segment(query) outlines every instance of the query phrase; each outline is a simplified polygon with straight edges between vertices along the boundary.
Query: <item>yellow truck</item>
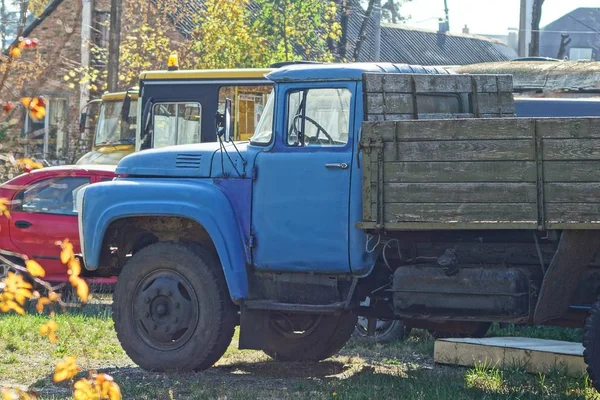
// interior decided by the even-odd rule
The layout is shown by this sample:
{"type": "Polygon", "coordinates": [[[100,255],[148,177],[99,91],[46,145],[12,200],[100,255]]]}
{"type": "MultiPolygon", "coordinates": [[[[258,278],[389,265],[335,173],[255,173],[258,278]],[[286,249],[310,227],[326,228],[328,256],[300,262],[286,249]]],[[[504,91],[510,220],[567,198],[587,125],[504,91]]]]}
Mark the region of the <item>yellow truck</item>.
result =
{"type": "MultiPolygon", "coordinates": [[[[137,115],[138,89],[134,88],[125,92],[109,93],[102,96],[100,109],[95,127],[92,150],[78,160],[77,165],[88,164],[100,164],[115,165],[125,156],[135,151],[135,137],[137,121],[137,115]]],[[[82,129],[86,124],[87,115],[82,113],[82,129]]]]}

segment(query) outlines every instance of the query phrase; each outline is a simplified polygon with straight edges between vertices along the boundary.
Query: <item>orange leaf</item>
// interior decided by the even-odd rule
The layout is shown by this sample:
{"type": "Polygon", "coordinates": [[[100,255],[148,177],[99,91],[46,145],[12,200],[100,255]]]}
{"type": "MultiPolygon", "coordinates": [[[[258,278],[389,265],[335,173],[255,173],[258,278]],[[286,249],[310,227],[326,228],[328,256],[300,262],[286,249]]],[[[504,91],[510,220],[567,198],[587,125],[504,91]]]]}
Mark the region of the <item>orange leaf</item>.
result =
{"type": "Polygon", "coordinates": [[[38,313],[42,313],[44,309],[44,306],[51,304],[51,300],[45,297],[41,297],[43,298],[38,299],[36,306],[36,311],[37,309],[38,313]]]}
{"type": "Polygon", "coordinates": [[[28,272],[34,277],[41,277],[41,278],[45,277],[45,271],[41,265],[35,261],[33,260],[27,260],[26,263],[26,267],[28,272]]]}
{"type": "Polygon", "coordinates": [[[62,249],[60,257],[62,263],[66,265],[67,263],[68,265],[69,260],[74,257],[73,245],[72,244],[68,239],[65,239],[62,243],[61,245],[62,249]]]}
{"type": "Polygon", "coordinates": [[[60,297],[56,292],[52,291],[51,291],[48,296],[49,300],[53,302],[58,301],[59,297],[60,297]]]}
{"type": "Polygon", "coordinates": [[[84,280],[81,280],[77,287],[77,294],[79,298],[80,298],[83,303],[87,302],[89,298],[89,288],[87,284],[84,280]]]}
{"type": "Polygon", "coordinates": [[[12,58],[20,58],[22,53],[20,48],[18,47],[12,47],[9,53],[12,58]]]}
{"type": "Polygon", "coordinates": [[[70,275],[75,276],[79,276],[81,273],[81,267],[80,263],[78,259],[74,257],[73,257],[68,261],[69,273],[70,275]]]}

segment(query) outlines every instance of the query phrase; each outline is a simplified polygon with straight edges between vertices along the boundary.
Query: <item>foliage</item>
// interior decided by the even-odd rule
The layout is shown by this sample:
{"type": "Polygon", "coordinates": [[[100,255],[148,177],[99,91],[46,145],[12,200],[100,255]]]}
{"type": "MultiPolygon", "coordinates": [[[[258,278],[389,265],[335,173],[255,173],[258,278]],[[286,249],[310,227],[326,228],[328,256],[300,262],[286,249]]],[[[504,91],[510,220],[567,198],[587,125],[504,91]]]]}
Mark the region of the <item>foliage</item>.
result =
{"type": "Polygon", "coordinates": [[[334,56],[328,43],[329,41],[338,42],[342,34],[341,26],[337,19],[337,6],[335,2],[328,2],[320,0],[254,0],[260,9],[256,15],[253,24],[260,36],[264,37],[268,45],[265,51],[269,63],[280,61],[285,61],[303,59],[309,59],[319,61],[334,61],[334,56]]]}
{"type": "MultiPolygon", "coordinates": [[[[64,308],[67,304],[50,284],[41,280],[45,275],[45,271],[39,263],[22,255],[0,250],[0,263],[12,269],[0,284],[0,312],[7,313],[12,311],[21,315],[26,315],[26,301],[36,301],[36,311],[41,314],[45,308],[51,308],[50,317],[53,318],[56,306],[64,308]],[[47,292],[47,296],[41,295],[34,285],[47,292]],[[24,266],[17,264],[14,259],[20,259],[24,261],[24,266]]],[[[74,391],[72,396],[76,400],[120,400],[122,396],[119,386],[109,375],[91,371],[88,378],[80,379],[73,384],[74,391]]],[[[81,267],[79,260],[75,257],[72,243],[66,238],[64,241],[55,243],[61,247],[60,261],[68,267],[69,281],[76,290],[79,298],[84,303],[89,300],[89,289],[87,283],[80,277],[81,267]]],[[[68,356],[56,365],[53,377],[54,382],[61,382],[74,379],[81,370],[77,365],[75,357],[68,356]]],[[[12,387],[0,388],[0,393],[4,399],[17,400],[27,400],[37,398],[35,393],[12,387]]],[[[57,344],[59,325],[51,318],[47,323],[41,325],[39,333],[53,344],[57,344]]],[[[0,213],[3,217],[10,218],[9,203],[6,199],[0,199],[0,213]]],[[[32,163],[23,160],[23,164],[32,163]]]]}
{"type": "Polygon", "coordinates": [[[247,22],[251,19],[251,14],[248,8],[249,0],[207,0],[197,19],[197,27],[193,33],[193,38],[190,44],[191,50],[187,58],[192,57],[197,62],[192,62],[194,68],[210,69],[225,68],[256,67],[264,65],[266,61],[264,49],[267,45],[266,40],[260,37],[257,31],[247,22]]]}

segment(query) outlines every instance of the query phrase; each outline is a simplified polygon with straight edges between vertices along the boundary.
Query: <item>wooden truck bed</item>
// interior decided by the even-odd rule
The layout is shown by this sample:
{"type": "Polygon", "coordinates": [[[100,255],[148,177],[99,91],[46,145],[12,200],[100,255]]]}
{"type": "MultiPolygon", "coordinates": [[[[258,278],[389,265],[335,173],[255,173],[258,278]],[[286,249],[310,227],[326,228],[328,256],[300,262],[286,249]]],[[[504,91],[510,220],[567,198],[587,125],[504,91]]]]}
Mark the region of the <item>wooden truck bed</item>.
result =
{"type": "MultiPolygon", "coordinates": [[[[392,120],[374,116],[379,110],[367,97],[365,109],[366,121],[362,126],[363,222],[358,225],[364,229],[393,230],[446,229],[600,229],[600,118],[477,118],[476,105],[470,104],[471,112],[463,113],[459,119],[413,119],[437,117],[414,112],[411,120],[392,120]]],[[[486,109],[486,117],[503,117],[506,109],[506,96],[499,92],[497,99],[501,99],[495,114],[486,109]]],[[[448,87],[448,79],[473,79],[467,76],[446,76],[438,87],[448,87]]],[[[487,102],[494,103],[494,94],[489,94],[487,102]]],[[[407,80],[406,75],[393,75],[400,80],[407,80]]],[[[429,90],[436,93],[444,92],[434,87],[429,90]]],[[[471,92],[470,101],[476,100],[471,92]]],[[[376,93],[367,92],[366,97],[376,93]]]]}

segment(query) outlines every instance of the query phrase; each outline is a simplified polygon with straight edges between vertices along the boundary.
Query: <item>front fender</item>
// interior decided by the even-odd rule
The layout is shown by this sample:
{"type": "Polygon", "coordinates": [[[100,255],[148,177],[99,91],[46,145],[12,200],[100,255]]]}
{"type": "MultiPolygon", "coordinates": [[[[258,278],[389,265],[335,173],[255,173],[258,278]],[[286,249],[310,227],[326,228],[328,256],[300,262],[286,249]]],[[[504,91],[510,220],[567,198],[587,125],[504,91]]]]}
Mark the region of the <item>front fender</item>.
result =
{"type": "Polygon", "coordinates": [[[232,300],[244,299],[248,293],[248,284],[246,270],[246,254],[244,248],[244,240],[233,207],[223,192],[214,186],[211,181],[153,179],[123,180],[101,183],[86,187],[80,207],[81,219],[81,242],[86,267],[93,270],[98,268],[101,250],[105,233],[111,223],[121,218],[145,216],[174,216],[196,221],[207,231],[213,241],[219,256],[232,300]]]}

